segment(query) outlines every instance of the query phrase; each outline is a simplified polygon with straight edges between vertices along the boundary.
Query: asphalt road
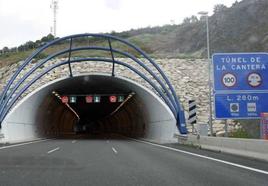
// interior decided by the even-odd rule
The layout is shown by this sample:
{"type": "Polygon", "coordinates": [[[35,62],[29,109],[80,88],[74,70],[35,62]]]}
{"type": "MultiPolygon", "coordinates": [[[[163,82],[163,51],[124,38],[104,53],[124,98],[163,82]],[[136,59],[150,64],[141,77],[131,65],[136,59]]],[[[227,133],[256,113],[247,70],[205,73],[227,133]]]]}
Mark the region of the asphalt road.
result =
{"type": "MultiPolygon", "coordinates": [[[[268,170],[264,170],[264,173],[256,171],[258,167],[252,170],[247,168],[247,161],[243,168],[222,162],[204,158],[211,154],[200,151],[202,155],[201,157],[185,153],[184,151],[188,152],[187,148],[180,152],[141,142],[125,139],[105,137],[101,139],[61,139],[38,142],[17,146],[11,146],[7,148],[0,148],[0,186],[15,185],[98,185],[138,185],[169,186],[181,185],[185,186],[190,185],[225,185],[232,186],[247,185],[268,186],[268,170]]],[[[252,166],[261,166],[262,170],[268,168],[266,162],[258,162],[254,164],[254,160],[249,160],[252,166]]],[[[230,155],[220,155],[222,161],[226,156],[229,163],[230,155]]],[[[235,163],[242,163],[234,157],[235,163]]],[[[173,146],[172,148],[180,149],[180,146],[173,146]]],[[[191,153],[199,154],[199,150],[191,153]]],[[[212,153],[213,158],[217,158],[212,153]]]]}

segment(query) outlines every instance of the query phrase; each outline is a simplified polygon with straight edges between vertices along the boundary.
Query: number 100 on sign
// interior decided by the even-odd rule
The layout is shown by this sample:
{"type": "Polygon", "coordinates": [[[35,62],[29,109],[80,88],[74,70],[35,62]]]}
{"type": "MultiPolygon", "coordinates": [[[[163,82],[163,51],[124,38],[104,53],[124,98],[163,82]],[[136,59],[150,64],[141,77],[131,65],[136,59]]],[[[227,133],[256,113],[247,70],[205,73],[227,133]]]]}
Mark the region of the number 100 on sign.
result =
{"type": "Polygon", "coordinates": [[[222,78],[222,82],[225,87],[232,87],[236,85],[237,79],[235,75],[231,73],[228,73],[224,74],[222,78]]]}

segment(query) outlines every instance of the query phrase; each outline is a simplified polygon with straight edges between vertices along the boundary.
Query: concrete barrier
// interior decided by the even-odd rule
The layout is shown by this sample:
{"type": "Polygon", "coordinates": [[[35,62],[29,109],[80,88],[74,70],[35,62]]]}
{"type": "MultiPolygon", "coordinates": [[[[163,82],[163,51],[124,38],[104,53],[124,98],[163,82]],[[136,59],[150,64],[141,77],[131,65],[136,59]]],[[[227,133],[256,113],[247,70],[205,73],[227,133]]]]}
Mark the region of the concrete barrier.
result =
{"type": "Polygon", "coordinates": [[[247,157],[268,161],[268,140],[249,139],[233,138],[219,137],[215,137],[199,136],[189,135],[187,138],[183,137],[184,138],[177,136],[179,144],[184,144],[197,146],[203,149],[211,150],[228,153],[242,156],[247,157]]]}

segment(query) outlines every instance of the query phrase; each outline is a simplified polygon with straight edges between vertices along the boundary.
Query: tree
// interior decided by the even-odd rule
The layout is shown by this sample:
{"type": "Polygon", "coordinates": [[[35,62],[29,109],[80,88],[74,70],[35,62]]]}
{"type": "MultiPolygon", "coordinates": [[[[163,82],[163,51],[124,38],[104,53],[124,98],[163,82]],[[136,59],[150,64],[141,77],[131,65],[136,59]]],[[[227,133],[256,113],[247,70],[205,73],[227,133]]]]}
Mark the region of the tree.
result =
{"type": "Polygon", "coordinates": [[[41,42],[49,42],[55,39],[55,38],[52,34],[48,34],[47,36],[42,37],[41,42]]]}
{"type": "Polygon", "coordinates": [[[190,19],[191,19],[191,23],[195,23],[199,21],[198,20],[197,16],[192,15],[190,19]]]}
{"type": "Polygon", "coordinates": [[[21,45],[18,47],[18,51],[25,51],[25,45],[21,45]]]}
{"type": "Polygon", "coordinates": [[[4,52],[2,53],[6,53],[9,52],[9,48],[7,47],[3,47],[2,51],[4,52]]]}
{"type": "Polygon", "coordinates": [[[196,16],[192,15],[193,16],[184,18],[183,23],[184,24],[189,24],[198,22],[198,18],[196,16]]]}
{"type": "Polygon", "coordinates": [[[35,42],[31,41],[29,41],[25,43],[27,49],[34,49],[36,46],[35,42]]]}
{"type": "Polygon", "coordinates": [[[239,2],[236,0],[233,4],[232,6],[234,6],[238,4],[239,2]]]}
{"type": "Polygon", "coordinates": [[[186,17],[185,19],[184,17],[183,24],[190,24],[191,23],[191,19],[189,17],[186,17]]]}
{"type": "Polygon", "coordinates": [[[223,4],[218,4],[214,6],[214,14],[217,14],[222,12],[226,10],[228,8],[223,4]]]}

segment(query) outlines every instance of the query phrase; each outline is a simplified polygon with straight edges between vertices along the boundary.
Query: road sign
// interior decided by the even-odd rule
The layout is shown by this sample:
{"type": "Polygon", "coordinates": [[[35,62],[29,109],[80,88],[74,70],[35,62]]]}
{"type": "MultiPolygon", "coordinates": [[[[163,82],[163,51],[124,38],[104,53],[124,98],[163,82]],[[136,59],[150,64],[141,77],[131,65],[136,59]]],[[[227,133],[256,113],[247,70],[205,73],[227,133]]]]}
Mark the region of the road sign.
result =
{"type": "Polygon", "coordinates": [[[197,116],[196,118],[197,113],[196,115],[197,110],[196,108],[196,104],[195,100],[190,100],[188,101],[189,107],[189,113],[188,122],[193,125],[194,124],[198,122],[196,122],[197,116]]]}
{"type": "Polygon", "coordinates": [[[100,103],[101,99],[101,97],[99,96],[94,96],[94,103],[100,103]]]}
{"type": "Polygon", "coordinates": [[[86,103],[92,103],[93,101],[93,96],[87,96],[85,97],[86,103]]]}
{"type": "Polygon", "coordinates": [[[114,96],[110,96],[109,99],[111,103],[115,103],[117,101],[117,97],[113,95],[114,96]]]}
{"type": "Polygon", "coordinates": [[[61,99],[62,103],[68,103],[69,99],[68,96],[62,96],[61,99]]]}
{"type": "Polygon", "coordinates": [[[70,103],[76,103],[77,97],[75,96],[70,96],[70,103]]]}
{"type": "Polygon", "coordinates": [[[265,139],[268,140],[268,113],[261,113],[261,118],[260,129],[261,139],[265,139]]]}
{"type": "Polygon", "coordinates": [[[255,93],[249,92],[251,93],[216,93],[215,96],[214,107],[215,105],[215,118],[218,119],[253,119],[260,118],[261,111],[262,112],[268,112],[268,93],[255,93]]]}
{"type": "Polygon", "coordinates": [[[268,53],[224,53],[222,54],[214,54],[212,58],[213,69],[214,79],[214,91],[227,91],[231,90],[244,91],[263,91],[268,90],[268,53]]]}
{"type": "Polygon", "coordinates": [[[237,80],[235,75],[231,73],[227,73],[225,74],[224,74],[221,80],[222,80],[222,84],[226,87],[234,87],[236,84],[237,80]]]}
{"type": "Polygon", "coordinates": [[[249,85],[254,88],[260,86],[262,83],[262,76],[259,74],[255,72],[251,73],[248,75],[248,76],[247,80],[249,85]]]}
{"type": "Polygon", "coordinates": [[[118,97],[118,102],[123,102],[124,101],[124,97],[125,96],[121,95],[119,96],[118,97]]]}

